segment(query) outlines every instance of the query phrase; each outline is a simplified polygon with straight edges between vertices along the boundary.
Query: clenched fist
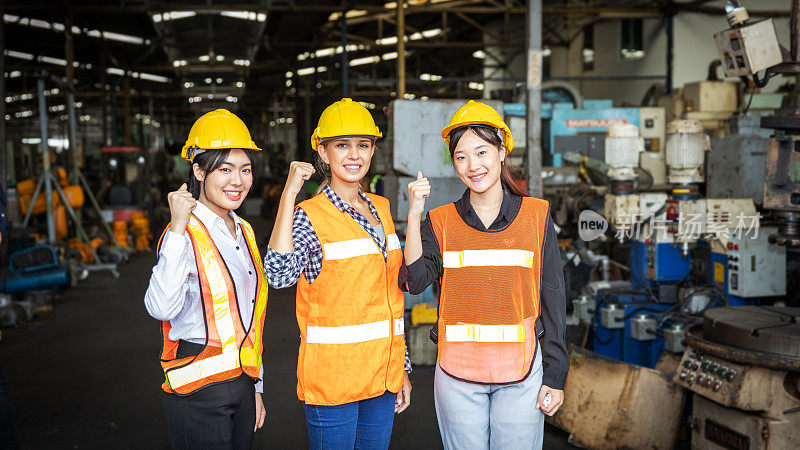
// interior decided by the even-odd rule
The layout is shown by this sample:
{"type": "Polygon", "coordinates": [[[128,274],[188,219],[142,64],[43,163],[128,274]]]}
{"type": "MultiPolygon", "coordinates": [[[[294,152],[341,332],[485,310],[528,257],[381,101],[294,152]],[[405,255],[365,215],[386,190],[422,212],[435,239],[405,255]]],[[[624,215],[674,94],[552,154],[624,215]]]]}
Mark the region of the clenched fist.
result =
{"type": "Polygon", "coordinates": [[[315,172],[313,165],[309,163],[300,161],[292,161],[290,165],[289,173],[286,182],[284,193],[293,201],[302,188],[304,182],[310,178],[315,172]]]}
{"type": "Polygon", "coordinates": [[[171,216],[171,220],[170,231],[174,232],[178,234],[183,234],[190,218],[191,212],[197,207],[197,200],[188,192],[186,182],[176,191],[172,192],[167,195],[171,216]]]}
{"type": "Polygon", "coordinates": [[[423,175],[421,171],[418,171],[417,179],[408,184],[409,204],[409,222],[413,219],[419,220],[424,210],[425,200],[430,194],[431,188],[429,181],[423,175]]]}

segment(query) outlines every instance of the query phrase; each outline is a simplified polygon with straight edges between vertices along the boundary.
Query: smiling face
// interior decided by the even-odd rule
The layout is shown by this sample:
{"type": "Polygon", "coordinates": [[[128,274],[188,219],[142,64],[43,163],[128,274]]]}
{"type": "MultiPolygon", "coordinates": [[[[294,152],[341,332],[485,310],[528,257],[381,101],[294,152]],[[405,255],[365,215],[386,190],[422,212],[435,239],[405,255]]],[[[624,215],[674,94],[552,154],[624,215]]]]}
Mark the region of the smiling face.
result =
{"type": "Polygon", "coordinates": [[[333,137],[318,146],[318,152],[323,161],[330,166],[332,177],[348,183],[357,183],[365,176],[369,169],[371,160],[375,147],[373,138],[358,136],[333,137]]]}
{"type": "Polygon", "coordinates": [[[240,149],[232,149],[219,167],[207,174],[203,172],[198,164],[193,165],[195,177],[202,182],[199,200],[218,214],[223,215],[240,207],[253,183],[252,164],[248,156],[240,149]]]}
{"type": "Polygon", "coordinates": [[[455,168],[461,181],[472,191],[479,194],[487,191],[500,182],[501,166],[502,162],[505,158],[504,150],[495,146],[479,137],[474,131],[469,130],[461,136],[453,153],[453,159],[455,168]]]}

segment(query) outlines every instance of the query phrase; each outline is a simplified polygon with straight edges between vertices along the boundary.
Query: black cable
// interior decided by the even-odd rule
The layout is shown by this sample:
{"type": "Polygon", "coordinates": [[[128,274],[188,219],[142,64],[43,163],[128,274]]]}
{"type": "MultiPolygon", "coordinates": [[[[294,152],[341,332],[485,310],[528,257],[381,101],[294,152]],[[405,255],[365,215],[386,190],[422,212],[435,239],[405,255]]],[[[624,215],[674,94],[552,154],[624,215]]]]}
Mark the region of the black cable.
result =
{"type": "MultiPolygon", "coordinates": [[[[745,116],[747,113],[750,107],[754,94],[756,88],[756,84],[754,80],[754,82],[753,87],[752,87],[748,102],[746,106],[740,115],[745,116]]],[[[755,79],[756,75],[754,75],[755,79]]]]}
{"type": "Polygon", "coordinates": [[[616,329],[610,329],[610,335],[608,339],[604,340],[600,339],[599,335],[597,332],[598,327],[597,329],[596,323],[594,328],[595,332],[595,339],[598,343],[602,345],[606,345],[612,342],[614,338],[616,333],[616,329]]]}

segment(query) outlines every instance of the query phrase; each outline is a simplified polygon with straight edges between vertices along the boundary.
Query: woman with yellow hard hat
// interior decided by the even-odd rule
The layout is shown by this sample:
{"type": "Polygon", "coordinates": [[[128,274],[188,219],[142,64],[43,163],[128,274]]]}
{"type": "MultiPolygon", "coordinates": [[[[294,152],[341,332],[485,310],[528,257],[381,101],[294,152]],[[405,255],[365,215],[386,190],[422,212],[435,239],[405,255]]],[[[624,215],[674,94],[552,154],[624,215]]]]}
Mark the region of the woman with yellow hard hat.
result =
{"type": "Polygon", "coordinates": [[[440,431],[445,449],[533,449],[542,447],[544,414],[553,415],[563,401],[563,388],[569,364],[564,338],[566,309],[563,275],[556,233],[551,220],[547,201],[530,197],[515,184],[506,165],[506,157],[513,148],[512,134],[496,110],[483,103],[470,101],[456,112],[442,134],[451,156],[458,176],[466,187],[463,197],[453,203],[431,210],[424,223],[420,223],[430,185],[421,172],[409,185],[409,211],[404,259],[407,266],[407,276],[400,277],[401,286],[412,293],[421,293],[434,279],[442,280],[436,331],[438,355],[434,387],[434,397],[440,431]]]}
{"type": "Polygon", "coordinates": [[[186,180],[178,190],[167,194],[172,219],[159,242],[158,261],[153,270],[145,297],[145,305],[149,314],[162,322],[162,348],[160,360],[165,374],[163,403],[170,443],[176,449],[201,448],[250,449],[255,429],[263,426],[265,411],[262,399],[262,336],[267,300],[267,284],[252,227],[234,213],[247,195],[253,183],[251,150],[260,150],[251,139],[248,129],[238,117],[223,108],[202,116],[193,124],[181,156],[192,163],[186,180]]]}
{"type": "Polygon", "coordinates": [[[353,99],[344,98],[325,109],[312,136],[312,148],[318,153],[325,178],[317,195],[295,206],[295,200],[303,185],[316,171],[311,163],[292,161],[264,263],[267,277],[272,287],[283,288],[297,283],[296,308],[301,338],[297,371],[297,394],[304,406],[308,425],[310,449],[388,448],[394,415],[409,406],[411,386],[406,372],[411,370],[406,358],[403,321],[404,295],[396,284],[403,257],[391,217],[388,199],[361,191],[360,183],[368,171],[380,132],[369,112],[353,99]]]}

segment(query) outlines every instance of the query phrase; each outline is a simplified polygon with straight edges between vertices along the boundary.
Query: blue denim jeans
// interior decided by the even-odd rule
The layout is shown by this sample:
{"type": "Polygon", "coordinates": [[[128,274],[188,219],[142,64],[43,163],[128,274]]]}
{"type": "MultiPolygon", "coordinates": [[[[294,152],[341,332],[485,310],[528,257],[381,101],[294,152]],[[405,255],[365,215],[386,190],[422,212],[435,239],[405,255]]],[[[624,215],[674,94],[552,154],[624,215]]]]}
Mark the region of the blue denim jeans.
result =
{"type": "Polygon", "coordinates": [[[444,450],[459,450],[463,449],[478,450],[541,450],[543,445],[544,415],[541,410],[535,408],[542,382],[542,367],[541,350],[538,348],[531,372],[522,382],[506,385],[492,385],[471,383],[458,380],[444,373],[437,362],[434,381],[434,396],[438,422],[443,443],[444,450]]]}
{"type": "Polygon", "coordinates": [[[335,406],[325,406],[304,404],[308,426],[310,449],[341,450],[367,450],[388,449],[393,425],[396,395],[388,391],[377,397],[335,406]]]}

